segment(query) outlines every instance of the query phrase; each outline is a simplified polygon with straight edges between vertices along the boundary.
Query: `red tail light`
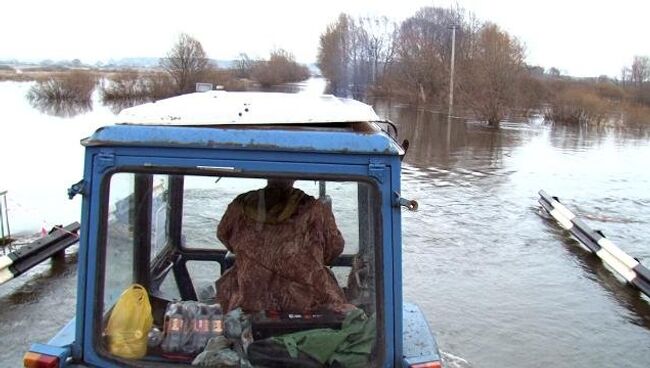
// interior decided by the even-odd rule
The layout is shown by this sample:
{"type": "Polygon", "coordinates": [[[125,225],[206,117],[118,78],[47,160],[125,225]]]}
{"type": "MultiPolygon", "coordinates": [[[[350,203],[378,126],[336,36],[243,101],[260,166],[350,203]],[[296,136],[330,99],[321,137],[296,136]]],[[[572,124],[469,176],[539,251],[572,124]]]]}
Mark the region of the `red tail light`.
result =
{"type": "Polygon", "coordinates": [[[59,368],[59,359],[58,357],[42,354],[31,352],[27,352],[24,356],[24,360],[23,360],[25,368],[59,368]]]}
{"type": "Polygon", "coordinates": [[[438,361],[434,362],[419,363],[411,365],[410,364],[410,368],[442,368],[442,366],[440,362],[438,361]]]}

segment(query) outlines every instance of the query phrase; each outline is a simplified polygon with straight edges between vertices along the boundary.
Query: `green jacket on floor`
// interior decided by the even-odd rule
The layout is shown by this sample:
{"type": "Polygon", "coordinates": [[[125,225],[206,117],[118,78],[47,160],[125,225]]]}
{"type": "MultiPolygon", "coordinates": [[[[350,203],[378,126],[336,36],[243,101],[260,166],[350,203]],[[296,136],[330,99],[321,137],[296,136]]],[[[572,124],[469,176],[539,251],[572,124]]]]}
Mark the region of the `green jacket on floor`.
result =
{"type": "Polygon", "coordinates": [[[338,362],[342,367],[350,368],[363,367],[367,366],[370,354],[374,346],[376,335],[376,318],[374,314],[370,317],[366,316],[363,310],[356,309],[348,313],[340,330],[326,329],[317,329],[304,331],[273,337],[272,340],[285,346],[291,357],[296,358],[299,350],[306,353],[323,364],[331,365],[338,362]]]}

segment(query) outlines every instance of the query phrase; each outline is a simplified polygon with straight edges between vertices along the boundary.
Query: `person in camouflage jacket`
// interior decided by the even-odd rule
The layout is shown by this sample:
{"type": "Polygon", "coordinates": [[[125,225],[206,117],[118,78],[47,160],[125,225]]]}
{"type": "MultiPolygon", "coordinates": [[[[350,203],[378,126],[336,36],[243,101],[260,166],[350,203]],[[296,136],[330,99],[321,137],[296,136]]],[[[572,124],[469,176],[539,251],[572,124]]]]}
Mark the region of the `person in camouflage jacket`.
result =
{"type": "Polygon", "coordinates": [[[226,312],[239,307],[248,312],[268,310],[299,313],[323,309],[340,310],[346,307],[345,296],[328,266],[343,252],[344,240],[337,227],[330,205],[316,199],[293,187],[293,180],[270,179],[266,187],[239,195],[227,208],[217,228],[217,237],[236,257],[234,266],[227,270],[217,282],[217,299],[226,312]]]}

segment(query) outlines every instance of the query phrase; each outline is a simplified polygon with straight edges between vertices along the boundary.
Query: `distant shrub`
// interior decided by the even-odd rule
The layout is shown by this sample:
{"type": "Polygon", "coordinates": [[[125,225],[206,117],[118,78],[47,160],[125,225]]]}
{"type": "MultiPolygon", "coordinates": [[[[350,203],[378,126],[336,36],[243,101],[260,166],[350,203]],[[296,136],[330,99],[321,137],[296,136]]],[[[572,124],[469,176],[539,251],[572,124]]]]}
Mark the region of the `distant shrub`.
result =
{"type": "MultiPolygon", "coordinates": [[[[176,83],[173,79],[167,72],[142,72],[131,70],[115,72],[106,77],[106,82],[100,88],[101,97],[103,102],[114,107],[114,111],[120,111],[122,108],[131,106],[135,103],[162,99],[174,96],[180,94],[176,83]]],[[[235,77],[235,71],[231,70],[219,69],[215,67],[208,67],[201,74],[201,78],[198,82],[211,83],[216,86],[221,86],[226,90],[245,90],[250,83],[235,77]]]]}
{"type": "Polygon", "coordinates": [[[235,69],[223,69],[211,68],[204,73],[203,81],[211,83],[215,86],[221,86],[224,90],[231,91],[242,91],[247,90],[251,83],[250,80],[238,78],[239,71],[235,69]]]}
{"type": "Polygon", "coordinates": [[[130,99],[144,99],[149,98],[150,94],[149,88],[144,78],[136,71],[130,71],[128,70],[115,73],[108,76],[105,83],[100,86],[100,90],[102,101],[106,102],[130,99]]]}
{"type": "Polygon", "coordinates": [[[172,79],[167,73],[160,72],[148,73],[144,78],[148,87],[149,95],[150,99],[157,100],[162,99],[178,95],[178,91],[176,85],[172,79]]]}
{"type": "Polygon", "coordinates": [[[621,87],[614,84],[610,82],[598,82],[595,87],[596,92],[600,97],[614,101],[620,101],[624,99],[626,95],[625,91],[621,87]]]}
{"type": "Polygon", "coordinates": [[[610,104],[593,90],[576,87],[569,87],[563,89],[556,93],[550,104],[550,108],[545,115],[546,119],[559,123],[580,124],[586,124],[590,123],[599,124],[603,123],[607,120],[610,109],[610,104]]]}
{"type": "Polygon", "coordinates": [[[62,73],[39,80],[29,91],[27,96],[31,101],[38,102],[56,102],[61,101],[86,102],[90,102],[94,90],[97,82],[97,78],[94,73],[78,70],[62,73]]]}
{"type": "Polygon", "coordinates": [[[167,73],[155,72],[142,73],[137,71],[129,70],[112,73],[106,78],[106,82],[100,88],[101,99],[105,103],[116,103],[115,106],[126,106],[133,105],[128,102],[142,102],[152,100],[156,100],[170,97],[176,94],[176,87],[174,83],[167,73]]]}
{"type": "Polygon", "coordinates": [[[265,87],[286,83],[297,82],[305,80],[310,76],[309,70],[306,66],[298,64],[294,59],[293,55],[282,49],[271,52],[269,60],[262,60],[254,63],[251,74],[252,79],[265,87]]]}
{"type": "Polygon", "coordinates": [[[650,122],[650,107],[646,106],[640,106],[636,104],[624,104],[623,109],[624,120],[630,125],[635,126],[635,125],[642,126],[647,126],[650,122]]]}

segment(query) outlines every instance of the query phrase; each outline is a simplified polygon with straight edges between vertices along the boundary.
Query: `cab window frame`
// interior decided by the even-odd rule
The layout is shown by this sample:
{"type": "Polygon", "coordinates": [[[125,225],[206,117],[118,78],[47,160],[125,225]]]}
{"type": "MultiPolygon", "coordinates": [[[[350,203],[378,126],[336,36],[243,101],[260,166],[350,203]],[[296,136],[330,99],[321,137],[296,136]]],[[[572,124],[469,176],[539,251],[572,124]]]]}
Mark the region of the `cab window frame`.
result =
{"type": "MultiPolygon", "coordinates": [[[[349,174],[320,174],[254,170],[236,171],[207,171],[194,167],[172,166],[153,166],[149,167],[125,165],[106,170],[101,177],[99,199],[99,227],[97,237],[97,250],[95,286],[96,293],[93,308],[93,327],[90,339],[92,347],[100,359],[106,359],[115,363],[128,366],[155,367],[164,362],[173,366],[179,364],[166,360],[129,360],[112,355],[106,348],[102,337],[105,317],[104,306],[108,236],[109,201],[110,197],[111,181],[114,175],[122,173],[133,174],[136,178],[139,174],[152,175],[182,176],[222,177],[237,178],[291,178],[297,180],[317,180],[364,183],[369,187],[368,196],[369,214],[372,210],[372,226],[374,233],[369,234],[368,241],[374,242],[374,284],[377,334],[372,363],[386,364],[385,350],[387,338],[384,328],[386,315],[383,272],[376,271],[383,269],[384,261],[383,248],[390,245],[384,244],[382,185],[373,177],[349,174]]],[[[185,261],[215,261],[200,259],[201,254],[207,255],[204,248],[189,248],[179,244],[178,248],[182,256],[195,254],[198,258],[191,257],[185,261]]],[[[151,278],[151,268],[156,257],[152,256],[147,248],[149,263],[146,268],[151,278]]],[[[182,230],[182,212],[179,226],[182,230]]],[[[166,244],[161,252],[170,246],[166,244]]],[[[149,221],[149,231],[151,231],[151,221],[149,221]]],[[[216,250],[209,250],[210,254],[216,250]]],[[[181,290],[181,299],[184,300],[181,290]]]]}

